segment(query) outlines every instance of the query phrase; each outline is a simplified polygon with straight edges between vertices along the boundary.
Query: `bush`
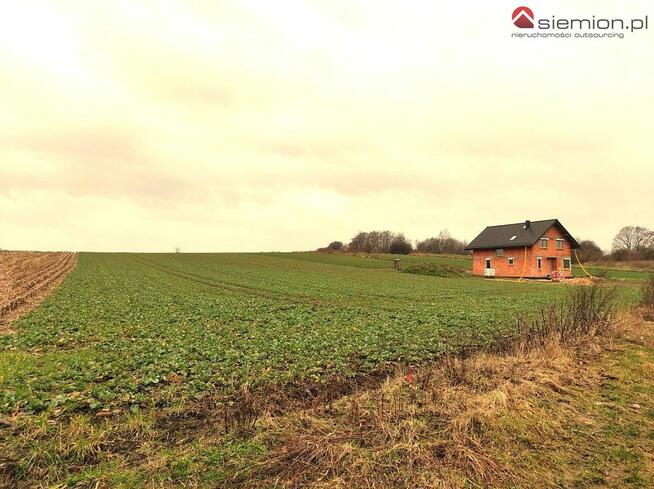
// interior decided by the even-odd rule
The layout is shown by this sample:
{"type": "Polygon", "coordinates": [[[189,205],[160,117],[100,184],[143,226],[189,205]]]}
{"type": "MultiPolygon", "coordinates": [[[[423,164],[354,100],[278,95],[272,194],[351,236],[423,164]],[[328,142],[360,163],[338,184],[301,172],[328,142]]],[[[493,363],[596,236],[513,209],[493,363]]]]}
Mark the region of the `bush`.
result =
{"type": "Polygon", "coordinates": [[[644,283],[642,287],[642,292],[641,303],[642,305],[650,308],[654,308],[654,274],[652,274],[647,282],[644,283]]]}
{"type": "Polygon", "coordinates": [[[577,253],[580,262],[597,261],[603,257],[603,253],[601,249],[594,241],[590,240],[583,240],[579,242],[580,247],[577,253]]]}
{"type": "Polygon", "coordinates": [[[520,335],[527,345],[534,346],[544,345],[550,338],[556,338],[562,343],[572,343],[578,340],[602,334],[610,327],[616,301],[616,287],[607,287],[598,282],[590,286],[577,286],[573,288],[565,299],[548,307],[542,308],[536,316],[519,316],[518,321],[518,329],[520,335]]]}
{"type": "Polygon", "coordinates": [[[392,242],[388,251],[392,254],[399,254],[406,255],[410,254],[413,249],[412,244],[405,238],[403,234],[398,234],[392,242]]]}
{"type": "Polygon", "coordinates": [[[425,263],[406,266],[402,271],[406,273],[431,276],[444,277],[470,277],[469,273],[461,267],[450,266],[437,264],[425,263]]]}
{"type": "Polygon", "coordinates": [[[345,247],[343,243],[339,241],[333,241],[328,245],[327,249],[331,251],[342,251],[345,247]]]}

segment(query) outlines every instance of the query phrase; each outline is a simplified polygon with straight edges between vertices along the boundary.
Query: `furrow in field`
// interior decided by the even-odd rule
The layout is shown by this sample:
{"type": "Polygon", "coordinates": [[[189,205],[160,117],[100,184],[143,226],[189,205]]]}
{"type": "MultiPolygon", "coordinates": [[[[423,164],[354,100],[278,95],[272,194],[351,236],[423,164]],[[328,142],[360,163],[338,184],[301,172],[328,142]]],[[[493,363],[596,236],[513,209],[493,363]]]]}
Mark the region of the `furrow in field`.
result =
{"type": "Polygon", "coordinates": [[[13,280],[13,286],[16,291],[26,291],[34,288],[49,277],[51,273],[61,266],[68,258],[64,255],[54,255],[45,260],[36,260],[28,265],[23,262],[23,268],[17,273],[12,276],[13,280]]]}
{"type": "MultiPolygon", "coordinates": [[[[442,297],[442,293],[419,296],[414,293],[415,286],[414,282],[435,283],[437,279],[395,273],[391,271],[387,274],[377,269],[368,269],[349,267],[335,267],[330,264],[322,264],[327,270],[321,269],[312,273],[306,270],[292,287],[289,282],[269,282],[267,287],[254,287],[243,283],[253,278],[260,269],[260,261],[241,261],[237,263],[242,269],[241,275],[229,276],[233,280],[240,280],[240,283],[210,277],[205,274],[175,268],[138,255],[129,255],[136,262],[166,274],[216,289],[256,297],[281,299],[295,303],[300,302],[332,306],[354,306],[367,309],[373,306],[378,311],[393,311],[400,305],[404,307],[416,307],[420,304],[431,305],[436,301],[446,300],[450,297],[442,297]],[[348,275],[355,272],[354,278],[361,280],[363,274],[368,280],[359,282],[357,288],[350,288],[352,281],[342,281],[331,284],[324,282],[328,276],[343,277],[344,273],[348,275]],[[288,288],[288,290],[273,290],[279,286],[288,288]],[[376,275],[368,275],[368,270],[376,275]],[[378,279],[383,278],[383,283],[378,279]]],[[[184,255],[185,265],[205,266],[206,273],[226,275],[234,271],[217,270],[208,259],[207,255],[184,255]]],[[[270,264],[270,276],[258,276],[257,280],[264,284],[271,277],[278,280],[287,269],[270,264]]],[[[438,291],[440,287],[435,285],[434,290],[438,291]]],[[[225,266],[231,262],[224,261],[225,266]]]]}
{"type": "MultiPolygon", "coordinates": [[[[218,280],[202,275],[160,264],[135,255],[128,255],[134,260],[141,264],[169,275],[177,277],[196,283],[225,291],[243,294],[255,297],[283,299],[292,302],[302,302],[325,305],[354,305],[354,301],[359,301],[359,307],[369,307],[372,299],[381,302],[374,305],[378,310],[394,310],[397,304],[411,305],[418,303],[433,303],[434,297],[415,298],[376,292],[369,290],[363,291],[352,291],[348,294],[332,295],[325,295],[319,290],[312,290],[314,294],[308,294],[299,287],[289,291],[273,290],[269,288],[260,288],[238,283],[222,280],[218,280]],[[382,300],[389,303],[381,303],[382,300]]],[[[245,264],[252,266],[251,271],[261,263],[246,262],[245,264]]],[[[272,271],[283,272],[277,267],[271,266],[272,271]]],[[[327,277],[326,273],[322,270],[321,277],[327,277]]],[[[334,275],[339,276],[335,270],[334,275]]],[[[203,256],[196,259],[202,260],[203,256]]],[[[240,267],[245,263],[239,263],[240,267]]],[[[243,280],[247,279],[243,276],[243,280]]]]}
{"type": "Polygon", "coordinates": [[[163,273],[214,288],[216,288],[231,292],[243,293],[264,298],[273,298],[273,297],[289,299],[295,301],[299,298],[310,300],[316,302],[330,302],[314,297],[301,295],[263,289],[216,280],[200,275],[158,264],[140,257],[130,255],[131,258],[141,264],[157,270],[163,273]]]}
{"type": "Polygon", "coordinates": [[[0,304],[0,323],[6,323],[22,312],[26,312],[30,305],[35,305],[60,283],[76,264],[76,253],[41,253],[13,252],[19,256],[9,258],[4,263],[10,262],[12,266],[3,272],[2,282],[3,290],[3,300],[0,304]]]}

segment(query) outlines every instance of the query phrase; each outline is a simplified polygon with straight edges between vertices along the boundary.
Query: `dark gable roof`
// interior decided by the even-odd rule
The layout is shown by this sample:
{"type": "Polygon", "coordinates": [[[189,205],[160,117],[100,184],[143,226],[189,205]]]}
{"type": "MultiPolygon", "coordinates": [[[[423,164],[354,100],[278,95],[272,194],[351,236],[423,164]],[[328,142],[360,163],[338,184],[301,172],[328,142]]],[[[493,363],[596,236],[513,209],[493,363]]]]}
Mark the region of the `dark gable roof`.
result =
{"type": "Polygon", "coordinates": [[[519,223],[500,225],[486,227],[473,241],[468,244],[466,250],[497,248],[522,247],[534,245],[548,229],[554,225],[558,226],[563,234],[569,241],[573,248],[579,248],[579,244],[576,241],[557,219],[551,219],[539,221],[531,221],[529,229],[527,229],[524,221],[519,223]],[[515,236],[513,240],[510,239],[515,236]]]}

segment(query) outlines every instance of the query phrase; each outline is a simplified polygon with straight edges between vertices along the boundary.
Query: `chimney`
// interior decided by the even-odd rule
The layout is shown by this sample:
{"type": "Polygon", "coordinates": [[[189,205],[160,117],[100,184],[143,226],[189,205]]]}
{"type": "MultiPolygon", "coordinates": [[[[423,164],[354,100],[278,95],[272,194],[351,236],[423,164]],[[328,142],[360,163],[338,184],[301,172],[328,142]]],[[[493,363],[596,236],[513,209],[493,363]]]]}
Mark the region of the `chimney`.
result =
{"type": "Polygon", "coordinates": [[[530,220],[526,220],[525,223],[525,229],[530,229],[531,223],[531,221],[530,220]]]}

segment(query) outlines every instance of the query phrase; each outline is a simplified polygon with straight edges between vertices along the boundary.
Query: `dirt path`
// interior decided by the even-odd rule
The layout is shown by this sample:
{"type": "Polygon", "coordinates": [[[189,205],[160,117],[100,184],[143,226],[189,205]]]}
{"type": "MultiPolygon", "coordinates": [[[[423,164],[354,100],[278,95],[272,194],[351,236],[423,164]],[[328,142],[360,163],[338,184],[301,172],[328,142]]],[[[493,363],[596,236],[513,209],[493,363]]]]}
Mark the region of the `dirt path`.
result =
{"type": "Polygon", "coordinates": [[[0,334],[10,332],[8,325],[12,321],[21,317],[38,305],[44,298],[56,288],[75,267],[77,263],[77,254],[69,252],[20,252],[0,251],[0,334]]]}

